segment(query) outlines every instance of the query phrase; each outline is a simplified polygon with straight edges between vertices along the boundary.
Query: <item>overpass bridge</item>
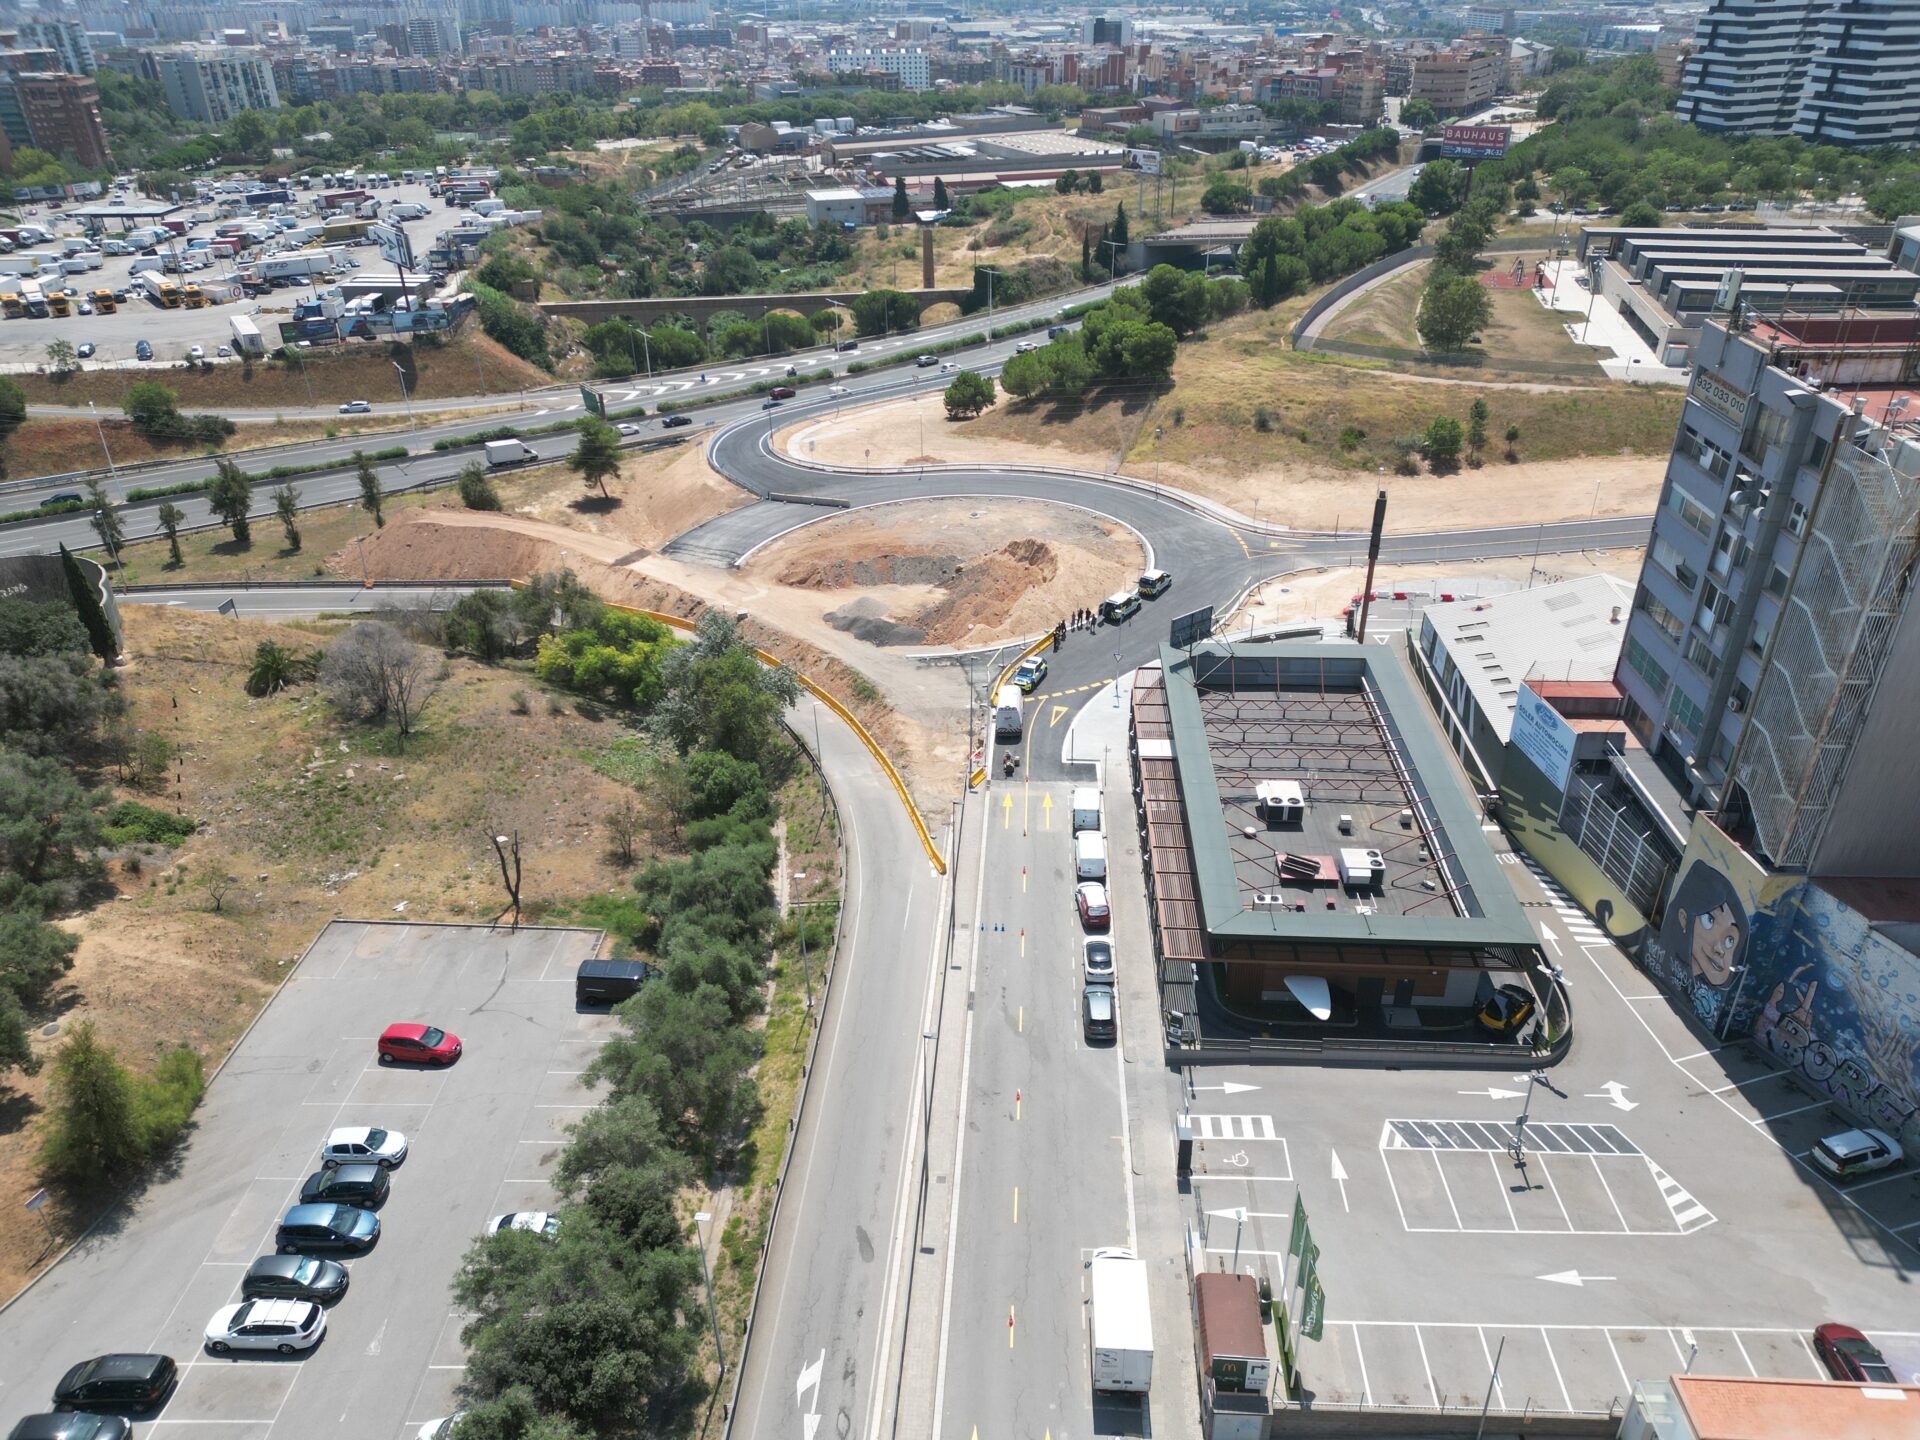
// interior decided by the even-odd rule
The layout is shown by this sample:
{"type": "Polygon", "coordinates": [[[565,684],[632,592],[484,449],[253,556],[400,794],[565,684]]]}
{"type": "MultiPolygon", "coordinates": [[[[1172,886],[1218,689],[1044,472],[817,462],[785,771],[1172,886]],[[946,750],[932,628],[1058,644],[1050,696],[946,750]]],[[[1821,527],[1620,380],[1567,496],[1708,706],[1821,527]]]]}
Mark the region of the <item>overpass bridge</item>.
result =
{"type": "MultiPolygon", "coordinates": [[[[725,311],[755,319],[773,311],[792,311],[808,317],[826,309],[849,307],[865,290],[825,292],[549,302],[537,307],[547,315],[577,319],[591,326],[617,316],[647,327],[683,315],[702,327],[712,314],[725,311]]],[[[959,303],[973,292],[971,287],[904,289],[900,292],[916,301],[919,313],[935,303],[959,303]]]]}

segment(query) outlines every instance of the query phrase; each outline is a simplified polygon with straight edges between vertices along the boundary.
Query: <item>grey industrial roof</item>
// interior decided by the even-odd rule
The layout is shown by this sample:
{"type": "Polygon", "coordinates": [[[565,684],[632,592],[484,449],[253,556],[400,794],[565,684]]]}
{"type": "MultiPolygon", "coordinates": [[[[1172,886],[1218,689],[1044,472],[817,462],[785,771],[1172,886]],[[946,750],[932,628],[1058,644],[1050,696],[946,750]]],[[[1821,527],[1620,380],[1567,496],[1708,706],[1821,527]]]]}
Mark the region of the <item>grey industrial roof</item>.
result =
{"type": "Polygon", "coordinates": [[[1509,737],[1519,682],[1528,677],[1547,680],[1609,680],[1615,671],[1634,591],[1632,583],[1610,575],[1597,574],[1481,599],[1430,605],[1424,612],[1489,725],[1504,742],[1509,737]],[[1621,618],[1617,624],[1611,618],[1616,607],[1621,618]]]}

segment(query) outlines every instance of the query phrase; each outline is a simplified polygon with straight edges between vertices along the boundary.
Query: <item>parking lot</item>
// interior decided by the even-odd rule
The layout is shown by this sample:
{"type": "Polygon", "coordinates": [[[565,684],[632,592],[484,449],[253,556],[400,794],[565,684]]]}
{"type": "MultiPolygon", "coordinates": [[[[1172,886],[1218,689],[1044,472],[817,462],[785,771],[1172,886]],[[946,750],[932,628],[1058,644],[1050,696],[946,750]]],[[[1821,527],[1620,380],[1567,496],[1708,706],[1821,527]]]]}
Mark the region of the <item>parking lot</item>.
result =
{"type": "MultiPolygon", "coordinates": [[[[183,278],[198,281],[214,303],[198,310],[164,310],[137,293],[113,315],[73,315],[63,319],[17,319],[0,322],[0,364],[45,364],[45,347],[57,338],[96,345],[95,365],[133,365],[135,341],[146,338],[154,348],[156,361],[178,361],[197,343],[213,358],[217,346],[231,341],[230,316],[238,314],[272,317],[290,314],[293,301],[313,293],[307,288],[289,288],[258,299],[233,300],[221,279],[237,269],[237,261],[227,260],[183,278]]],[[[430,195],[425,183],[396,183],[370,192],[386,212],[396,204],[415,203],[429,207],[427,216],[403,224],[418,255],[424,256],[434,237],[467,215],[430,195]]],[[[132,285],[131,256],[104,256],[101,269],[67,277],[84,300],[94,288],[122,289],[132,285]]],[[[22,217],[64,235],[82,233],[78,218],[66,218],[77,208],[96,208],[103,200],[22,217]]],[[[347,249],[360,266],[356,274],[392,273],[372,245],[347,249]]],[[[179,242],[211,236],[225,220],[218,218],[192,226],[179,242]]],[[[186,203],[172,217],[183,220],[197,213],[214,214],[214,201],[186,203]]],[[[319,188],[293,192],[297,203],[322,193],[319,188]]],[[[276,332],[264,323],[261,328],[271,343],[276,332]]]]}
{"type": "Polygon", "coordinates": [[[0,1317],[0,1369],[8,1423],[44,1408],[66,1367],[100,1352],[163,1351],[180,1363],[180,1381],[152,1427],[215,1427],[224,1440],[296,1440],[345,1433],[397,1438],[450,1411],[462,1370],[461,1317],[449,1307],[449,1285],[465,1250],[493,1214],[545,1207],[556,1198],[545,1177],[569,1123],[594,1103],[577,1081],[612,1023],[605,1012],[577,1012],[571,986],[576,965],[598,948],[597,931],[335,922],[325,930],[210,1087],[178,1166],[108,1218],[0,1317]],[[381,1238],[368,1254],[347,1260],[352,1285],[330,1312],[326,1337],[305,1357],[207,1355],[200,1341],[209,1316],[235,1299],[248,1263],[271,1250],[276,1224],[318,1164],[319,1145],[335,1126],[377,1125],[404,1131],[411,1147],[380,1213],[381,1238]],[[444,1071],[377,1064],[375,1038],[398,1019],[436,1023],[464,1040],[463,1056],[444,1071]]]}
{"type": "Polygon", "coordinates": [[[1810,1342],[1814,1327],[1832,1320],[1865,1330],[1907,1379],[1920,1378],[1920,1342],[1910,1290],[1920,1266],[1920,1181],[1911,1167],[1836,1187],[1804,1162],[1814,1141],[1852,1123],[1735,1044],[1715,1045],[1556,889],[1511,855],[1517,892],[1570,981],[1577,1031],[1570,1057],[1538,1077],[1508,1071],[1211,1066],[1189,1070],[1195,1173],[1185,1202],[1208,1265],[1269,1276],[1281,1291],[1296,1197],[1306,1208],[1327,1298],[1323,1336],[1300,1344],[1302,1395],[1307,1405],[1478,1410],[1491,1388],[1496,1412],[1594,1412],[1625,1404],[1635,1382],[1678,1373],[1823,1377],[1810,1342]]]}

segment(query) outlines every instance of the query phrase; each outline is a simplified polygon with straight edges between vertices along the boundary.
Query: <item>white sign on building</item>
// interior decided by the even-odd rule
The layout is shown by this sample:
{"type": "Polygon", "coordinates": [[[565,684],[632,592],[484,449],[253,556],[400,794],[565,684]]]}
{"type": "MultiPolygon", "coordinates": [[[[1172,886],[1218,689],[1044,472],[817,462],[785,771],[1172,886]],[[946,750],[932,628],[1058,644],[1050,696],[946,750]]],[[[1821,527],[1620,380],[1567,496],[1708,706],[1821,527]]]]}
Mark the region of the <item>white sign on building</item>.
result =
{"type": "Polygon", "coordinates": [[[1575,733],[1567,721],[1529,686],[1523,683],[1519,689],[1510,737],[1514,746],[1531,761],[1555,787],[1556,791],[1564,793],[1574,754],[1575,733]]]}

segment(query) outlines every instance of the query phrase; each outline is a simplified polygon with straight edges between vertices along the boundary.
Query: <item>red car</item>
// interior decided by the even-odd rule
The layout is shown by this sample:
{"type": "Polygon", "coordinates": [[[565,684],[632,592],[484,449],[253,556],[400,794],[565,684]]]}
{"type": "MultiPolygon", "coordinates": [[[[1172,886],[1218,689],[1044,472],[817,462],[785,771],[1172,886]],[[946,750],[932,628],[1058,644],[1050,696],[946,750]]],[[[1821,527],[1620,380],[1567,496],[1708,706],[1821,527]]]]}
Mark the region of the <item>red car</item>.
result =
{"type": "Polygon", "coordinates": [[[463,1048],[459,1037],[436,1027],[415,1023],[398,1023],[388,1026],[378,1041],[378,1056],[382,1063],[397,1061],[410,1063],[448,1065],[458,1059],[463,1048]]]}
{"type": "Polygon", "coordinates": [[[1096,882],[1083,882],[1076,887],[1075,900],[1080,920],[1087,930],[1106,931],[1110,924],[1110,908],[1105,886],[1096,882]]]}
{"type": "Polygon", "coordinates": [[[1817,1327],[1813,1336],[1815,1347],[1822,1361],[1835,1379],[1848,1382],[1893,1385],[1899,1383],[1894,1372],[1878,1349],[1858,1330],[1845,1325],[1830,1323],[1817,1327]]]}
{"type": "Polygon", "coordinates": [[[778,399],[791,399],[796,397],[797,392],[793,387],[782,385],[773,387],[769,393],[771,398],[778,399]]]}

